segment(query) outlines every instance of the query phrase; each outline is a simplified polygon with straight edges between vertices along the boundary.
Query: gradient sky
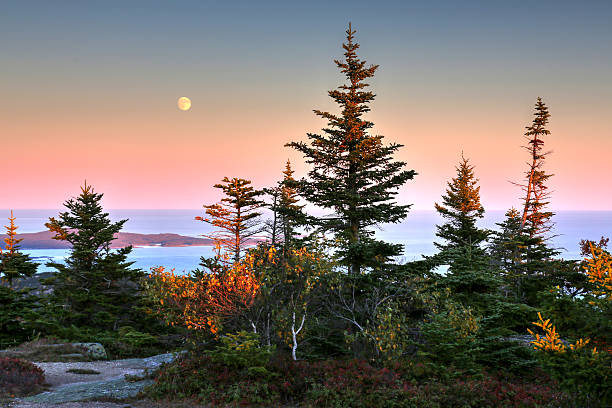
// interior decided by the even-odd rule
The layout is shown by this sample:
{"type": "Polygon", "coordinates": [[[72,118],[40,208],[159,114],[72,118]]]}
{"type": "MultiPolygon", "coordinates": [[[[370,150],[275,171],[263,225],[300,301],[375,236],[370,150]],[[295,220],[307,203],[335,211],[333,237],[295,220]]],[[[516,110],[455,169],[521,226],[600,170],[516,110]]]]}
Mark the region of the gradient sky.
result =
{"type": "Polygon", "coordinates": [[[270,185],[280,178],[284,162],[290,157],[300,177],[306,169],[299,154],[283,146],[286,142],[305,139],[306,131],[315,132],[325,125],[311,109],[335,110],[326,93],[343,81],[332,60],[342,56],[341,44],[348,21],[353,22],[363,59],[381,66],[371,84],[377,96],[368,119],[375,121],[375,132],[406,146],[396,156],[420,174],[401,189],[401,201],[429,210],[442,194],[462,151],[475,165],[485,209],[504,209],[519,205],[520,189],[509,182],[522,180],[528,154],[522,150],[524,127],[531,123],[535,97],[543,97],[552,115],[545,147],[554,152],[547,159],[546,170],[556,175],[551,180],[553,210],[612,210],[612,2],[513,1],[334,2],[176,1],[3,1],[0,15],[0,146],[3,173],[0,208],[59,208],[64,200],[78,193],[84,178],[105,195],[106,208],[198,208],[220,197],[211,186],[225,176],[250,178],[258,188],[270,185]],[[175,105],[179,96],[189,96],[194,104],[190,112],[180,112],[175,105]]]}

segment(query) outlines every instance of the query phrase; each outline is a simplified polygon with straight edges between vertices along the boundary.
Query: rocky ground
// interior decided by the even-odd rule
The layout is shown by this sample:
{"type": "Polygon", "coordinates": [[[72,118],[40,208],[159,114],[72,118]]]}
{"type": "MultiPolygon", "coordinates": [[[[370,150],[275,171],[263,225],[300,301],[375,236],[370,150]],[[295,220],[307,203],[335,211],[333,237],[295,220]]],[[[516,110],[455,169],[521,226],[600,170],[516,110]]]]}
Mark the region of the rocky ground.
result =
{"type": "Polygon", "coordinates": [[[52,362],[34,363],[44,370],[47,383],[49,387],[48,391],[33,396],[12,400],[4,404],[12,408],[42,408],[59,406],[65,408],[113,408],[131,406],[136,407],[141,406],[150,408],[156,405],[148,403],[144,405],[137,403],[131,404],[111,402],[97,402],[108,400],[112,401],[128,399],[137,395],[147,385],[152,381],[145,376],[163,363],[173,360],[173,354],[164,354],[151,357],[109,361],[71,362],[52,362]]]}

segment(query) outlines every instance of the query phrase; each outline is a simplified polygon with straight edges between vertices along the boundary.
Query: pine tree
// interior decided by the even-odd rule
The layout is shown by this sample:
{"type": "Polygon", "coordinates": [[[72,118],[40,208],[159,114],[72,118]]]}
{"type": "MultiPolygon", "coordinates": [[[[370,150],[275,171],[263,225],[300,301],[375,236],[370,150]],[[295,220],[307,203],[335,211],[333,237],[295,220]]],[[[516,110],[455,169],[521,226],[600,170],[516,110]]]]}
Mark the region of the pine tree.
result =
{"type": "Polygon", "coordinates": [[[0,277],[8,282],[10,287],[15,279],[33,276],[36,272],[38,265],[30,259],[29,255],[21,253],[19,243],[23,240],[16,238],[18,226],[15,223],[15,218],[11,209],[11,214],[9,218],[9,225],[5,227],[7,231],[7,236],[4,240],[5,246],[4,252],[0,247],[0,277]]]}
{"type": "MultiPolygon", "coordinates": [[[[235,263],[239,262],[246,248],[252,241],[252,237],[262,231],[258,226],[258,219],[261,214],[257,210],[263,206],[263,202],[257,198],[262,195],[263,191],[254,189],[251,185],[251,181],[238,178],[230,179],[226,177],[220,183],[213,186],[222,190],[225,196],[218,203],[204,206],[206,213],[205,217],[199,216],[195,219],[211,224],[219,230],[208,236],[221,248],[225,249],[232,257],[235,263]]],[[[203,259],[204,264],[208,265],[205,259],[203,259]]]]}
{"type": "Polygon", "coordinates": [[[526,183],[522,186],[525,192],[525,197],[523,200],[523,210],[521,218],[521,224],[530,237],[537,237],[543,240],[546,240],[545,234],[550,231],[551,227],[550,219],[554,214],[549,211],[545,211],[545,207],[549,204],[547,201],[550,195],[546,183],[552,175],[547,173],[543,170],[544,161],[549,152],[543,152],[544,141],[542,137],[550,135],[550,131],[546,129],[550,115],[546,106],[539,96],[535,106],[534,118],[531,126],[526,127],[526,131],[525,136],[528,142],[525,148],[529,152],[531,161],[529,165],[529,169],[526,173],[526,183]]]}
{"type": "Polygon", "coordinates": [[[437,235],[446,242],[433,244],[440,250],[442,257],[451,262],[451,270],[474,268],[476,263],[481,262],[484,255],[484,251],[481,246],[488,236],[488,232],[477,228],[476,221],[484,216],[484,209],[480,201],[480,188],[477,184],[479,180],[474,177],[474,167],[469,164],[469,160],[462,156],[461,161],[457,168],[457,176],[447,183],[446,195],[442,197],[442,205],[435,203],[436,210],[447,222],[442,225],[437,226],[437,235]],[[468,264],[457,265],[458,259],[454,259],[457,252],[462,254],[461,259],[468,264]]]}
{"type": "Polygon", "coordinates": [[[293,177],[294,172],[291,167],[291,163],[288,159],[283,174],[283,178],[276,187],[264,190],[272,197],[272,202],[269,207],[273,214],[273,219],[270,227],[272,244],[276,246],[282,246],[284,255],[289,248],[294,247],[295,241],[295,228],[304,223],[305,217],[303,211],[304,205],[297,204],[300,200],[298,194],[296,186],[296,181],[293,177]]]}
{"type": "Polygon", "coordinates": [[[29,255],[21,252],[18,244],[23,240],[17,238],[17,227],[12,209],[9,219],[9,225],[5,227],[7,231],[4,250],[0,249],[0,348],[15,345],[30,339],[34,332],[31,323],[38,318],[37,311],[39,307],[39,300],[36,296],[32,296],[29,289],[17,290],[13,287],[13,280],[33,276],[36,272],[38,265],[30,259],[29,255]]]}
{"type": "Polygon", "coordinates": [[[374,76],[377,65],[366,66],[366,61],[361,60],[356,53],[359,46],[354,40],[355,31],[349,23],[347,33],[347,42],[343,45],[345,61],[334,60],[337,66],[349,82],[327,93],[341,108],[340,115],[314,110],[316,115],[328,121],[328,127],[320,134],[308,133],[309,144],[302,142],[292,142],[287,145],[301,152],[311,167],[307,178],[299,181],[299,192],[302,197],[319,207],[334,210],[330,217],[316,218],[311,217],[309,223],[325,232],[334,233],[341,242],[340,255],[353,274],[358,274],[363,266],[370,267],[382,265],[389,257],[401,254],[401,247],[374,239],[370,227],[385,223],[396,223],[405,218],[410,205],[399,205],[393,201],[400,187],[417,173],[404,170],[405,162],[393,161],[393,155],[402,145],[392,143],[387,145],[383,144],[383,136],[368,134],[374,123],[362,118],[370,109],[369,104],[376,98],[373,93],[364,89],[370,85],[363,81],[374,76]]]}
{"type": "Polygon", "coordinates": [[[550,131],[546,129],[550,115],[542,99],[538,98],[535,107],[534,119],[531,125],[526,127],[525,139],[529,140],[525,148],[529,153],[530,160],[525,183],[521,185],[525,193],[522,212],[511,211],[506,214],[506,220],[498,225],[503,229],[494,235],[490,252],[494,262],[501,266],[506,280],[506,291],[515,295],[515,301],[537,306],[541,300],[538,293],[547,288],[556,286],[558,281],[555,270],[561,268],[558,263],[553,262],[553,257],[559,253],[556,249],[550,247],[547,241],[551,238],[548,234],[552,228],[551,217],[555,214],[546,210],[550,193],[546,183],[552,175],[543,171],[544,161],[548,153],[543,151],[544,137],[550,135],[550,131]]]}
{"type": "Polygon", "coordinates": [[[446,220],[444,224],[437,226],[437,237],[444,239],[443,243],[434,243],[440,251],[435,257],[441,262],[449,265],[448,274],[439,281],[443,286],[450,287],[451,291],[462,301],[467,304],[476,304],[480,307],[484,307],[484,301],[478,296],[494,293],[499,284],[489,269],[489,261],[483,246],[488,236],[488,231],[478,228],[475,223],[484,216],[484,209],[480,201],[480,188],[474,174],[474,168],[462,154],[461,162],[456,168],[457,176],[447,183],[446,193],[442,198],[442,204],[435,203],[436,211],[446,220]]]}
{"type": "Polygon", "coordinates": [[[522,265],[524,261],[526,247],[530,237],[523,233],[521,218],[521,214],[514,207],[506,212],[504,221],[496,224],[500,229],[492,234],[489,250],[490,258],[493,266],[499,269],[506,283],[503,290],[506,297],[517,297],[520,290],[520,276],[524,273],[522,265]]]}
{"type": "Polygon", "coordinates": [[[79,196],[66,201],[64,205],[69,211],[60,213],[57,219],[52,217],[46,225],[49,230],[55,233],[54,239],[67,241],[73,246],[64,264],[51,262],[46,265],[55,268],[57,272],[50,282],[53,286],[52,302],[61,307],[66,313],[60,318],[63,324],[107,330],[116,330],[123,325],[128,325],[134,321],[133,306],[139,302],[139,281],[143,276],[142,270],[129,268],[134,263],[125,261],[132,248],[128,247],[115,250],[110,249],[112,242],[127,220],[112,223],[108,213],[104,213],[101,204],[102,194],[95,193],[92,187],[85,183],[79,196]]]}

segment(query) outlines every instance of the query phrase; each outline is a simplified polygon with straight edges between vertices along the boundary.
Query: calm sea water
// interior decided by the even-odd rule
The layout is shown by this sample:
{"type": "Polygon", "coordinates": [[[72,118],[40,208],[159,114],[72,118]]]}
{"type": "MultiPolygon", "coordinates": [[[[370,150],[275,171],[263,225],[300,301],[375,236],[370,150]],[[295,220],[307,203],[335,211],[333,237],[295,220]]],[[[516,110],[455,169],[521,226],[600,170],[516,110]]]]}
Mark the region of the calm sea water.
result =
{"type": "MultiPolygon", "coordinates": [[[[194,237],[212,231],[208,225],[194,220],[195,215],[201,215],[200,210],[109,210],[110,216],[114,221],[128,219],[122,231],[148,234],[159,233],[175,233],[194,237]]],[[[555,223],[553,245],[562,249],[561,257],[568,259],[579,258],[579,248],[578,244],[581,239],[598,239],[602,236],[612,237],[612,211],[561,211],[553,217],[555,223]]],[[[432,255],[435,251],[435,226],[442,221],[435,211],[421,211],[411,211],[403,223],[386,225],[376,232],[379,237],[386,240],[403,244],[405,249],[402,259],[406,261],[421,259],[421,255],[432,255]]],[[[179,272],[192,270],[197,267],[200,257],[212,255],[212,247],[146,247],[134,249],[129,259],[135,262],[135,266],[147,270],[152,267],[163,266],[170,269],[174,268],[179,272]]],[[[52,216],[57,216],[59,210],[14,210],[20,232],[37,232],[45,229],[44,224],[52,216]]],[[[24,250],[43,264],[49,260],[60,261],[67,255],[68,250],[56,249],[52,250],[24,250]]],[[[497,223],[503,221],[504,211],[489,211],[480,224],[481,227],[495,229],[497,223]]],[[[9,210],[0,210],[0,223],[8,217],[9,210]]],[[[49,270],[42,265],[38,271],[49,270]]]]}

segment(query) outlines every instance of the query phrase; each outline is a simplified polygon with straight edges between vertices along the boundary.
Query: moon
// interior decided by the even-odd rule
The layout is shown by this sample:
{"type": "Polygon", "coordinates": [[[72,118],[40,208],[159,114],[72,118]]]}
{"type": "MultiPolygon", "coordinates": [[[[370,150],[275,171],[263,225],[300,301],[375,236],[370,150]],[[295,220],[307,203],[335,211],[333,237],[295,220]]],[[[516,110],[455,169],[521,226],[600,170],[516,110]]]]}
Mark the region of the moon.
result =
{"type": "Polygon", "coordinates": [[[191,107],[191,100],[187,97],[180,97],[177,102],[178,108],[183,111],[188,111],[191,107]]]}

